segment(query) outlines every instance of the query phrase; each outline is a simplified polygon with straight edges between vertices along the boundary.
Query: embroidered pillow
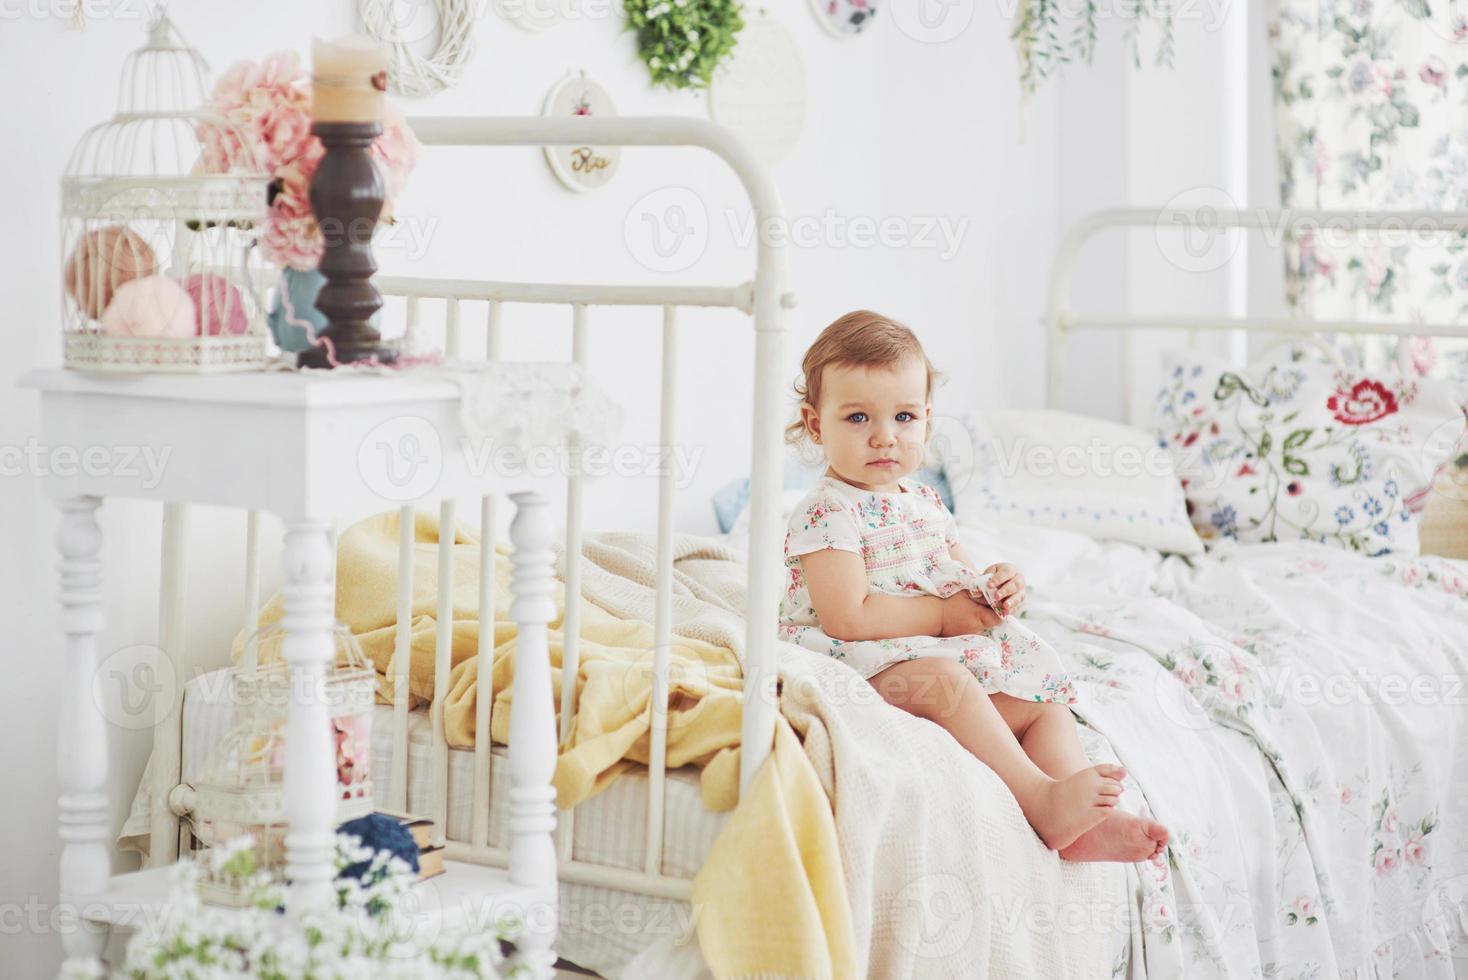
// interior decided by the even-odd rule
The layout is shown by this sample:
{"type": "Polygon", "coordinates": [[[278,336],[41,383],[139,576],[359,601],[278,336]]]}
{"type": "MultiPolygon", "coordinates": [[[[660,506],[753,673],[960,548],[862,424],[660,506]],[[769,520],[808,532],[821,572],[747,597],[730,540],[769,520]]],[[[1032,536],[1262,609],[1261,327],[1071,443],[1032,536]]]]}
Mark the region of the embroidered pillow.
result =
{"type": "Polygon", "coordinates": [[[1194,526],[1205,540],[1229,536],[1245,542],[1316,540],[1371,555],[1418,552],[1417,524],[1406,501],[1428,486],[1465,421],[1448,385],[1432,379],[1408,378],[1396,372],[1364,374],[1324,364],[1294,360],[1237,370],[1208,359],[1184,355],[1171,358],[1158,402],[1158,437],[1174,456],[1194,526]]]}
{"type": "Polygon", "coordinates": [[[1188,519],[1184,498],[1170,456],[1148,432],[1126,425],[1066,412],[1042,410],[1005,410],[981,416],[936,417],[934,438],[953,496],[958,522],[991,518],[1082,533],[1099,540],[1119,540],[1165,552],[1196,556],[1205,550],[1188,519]]]}

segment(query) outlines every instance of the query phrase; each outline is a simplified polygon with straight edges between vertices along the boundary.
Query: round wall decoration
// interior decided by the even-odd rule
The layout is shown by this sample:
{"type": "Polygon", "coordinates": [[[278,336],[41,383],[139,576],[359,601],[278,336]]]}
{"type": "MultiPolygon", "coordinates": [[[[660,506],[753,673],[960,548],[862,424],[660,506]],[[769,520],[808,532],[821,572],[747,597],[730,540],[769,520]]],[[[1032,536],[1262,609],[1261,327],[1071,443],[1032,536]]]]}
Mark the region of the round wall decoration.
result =
{"type": "Polygon", "coordinates": [[[822,27],[835,37],[848,38],[861,33],[870,27],[881,5],[883,0],[810,0],[812,11],[822,27]]]}
{"type": "Polygon", "coordinates": [[[806,114],[806,86],[803,60],[792,34],[774,17],[763,9],[749,13],[733,54],[715,73],[710,87],[709,110],[712,120],[737,132],[766,163],[782,160],[800,137],[806,114]]]}
{"type": "MultiPolygon", "coordinates": [[[[582,192],[602,187],[612,178],[620,162],[621,146],[545,146],[544,151],[551,170],[562,183],[571,190],[582,192]]],[[[601,85],[587,77],[583,70],[569,75],[554,86],[548,95],[543,110],[545,116],[608,116],[616,114],[610,96],[601,85]]]]}
{"type": "Polygon", "coordinates": [[[430,96],[456,84],[473,50],[472,34],[476,13],[474,0],[435,0],[431,3],[398,4],[391,0],[359,0],[359,14],[365,33],[391,47],[392,59],[388,74],[389,89],[397,94],[410,97],[430,96]],[[436,33],[436,42],[431,53],[424,57],[416,48],[436,33]]]}

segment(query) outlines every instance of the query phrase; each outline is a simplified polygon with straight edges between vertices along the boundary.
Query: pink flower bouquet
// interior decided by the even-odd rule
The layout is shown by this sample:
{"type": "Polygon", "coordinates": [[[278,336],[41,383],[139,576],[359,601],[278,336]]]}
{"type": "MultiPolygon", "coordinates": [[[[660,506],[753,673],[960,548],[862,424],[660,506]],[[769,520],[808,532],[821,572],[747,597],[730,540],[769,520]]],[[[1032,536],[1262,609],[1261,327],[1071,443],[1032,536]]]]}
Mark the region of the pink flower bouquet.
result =
{"type": "MultiPolygon", "coordinates": [[[[312,98],[308,75],[295,51],[283,51],[266,56],[261,62],[241,61],[220,76],[212,94],[214,110],[234,128],[206,125],[200,127],[204,167],[210,173],[228,172],[247,160],[262,166],[272,177],[268,213],[261,238],[264,254],[273,263],[304,271],[317,267],[324,244],[309,204],[308,187],[325,150],[310,132],[312,98]]],[[[382,135],[374,141],[371,150],[385,177],[386,197],[382,220],[390,221],[394,202],[416,164],[419,144],[396,107],[387,103],[382,135]]]]}

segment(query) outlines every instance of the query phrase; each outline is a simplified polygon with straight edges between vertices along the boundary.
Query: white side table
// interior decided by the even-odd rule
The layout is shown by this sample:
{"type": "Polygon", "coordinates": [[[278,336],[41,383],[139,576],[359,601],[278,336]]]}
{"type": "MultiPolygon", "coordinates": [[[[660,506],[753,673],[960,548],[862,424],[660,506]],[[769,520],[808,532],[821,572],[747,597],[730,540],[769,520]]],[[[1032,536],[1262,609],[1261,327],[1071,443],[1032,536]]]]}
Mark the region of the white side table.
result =
{"type": "MultiPolygon", "coordinates": [[[[325,700],[296,697],[323,682],[332,656],[335,575],[331,525],[410,502],[509,492],[515,502],[512,617],[519,627],[509,756],[512,842],[509,871],[450,861],[448,873],[415,886],[433,891],[423,905],[449,917],[486,900],[554,910],[557,886],[553,776],[557,747],[546,625],[554,615],[553,525],[543,491],[551,475],[483,472],[484,455],[464,451],[479,434],[466,431],[460,385],[432,372],[377,375],[342,372],[112,376],[43,369],[22,381],[42,394],[42,440],[49,446],[93,447],[152,446],[169,453],[157,483],[134,472],[86,465],[85,452],[74,471],[45,477],[45,490],[60,506],[60,589],[67,661],[60,705],[60,899],[88,920],[118,925],[143,908],[166,904],[167,866],[111,875],[108,814],[108,726],[92,696],[102,621],[101,535],[95,512],[111,496],[271,511],[284,521],[284,655],[291,673],[286,762],[288,903],[297,907],[332,901],[335,769],[325,700]]],[[[539,402],[579,391],[561,365],[502,365],[539,402]]],[[[541,915],[520,948],[538,976],[552,973],[556,915],[541,915]]],[[[63,937],[68,964],[98,960],[107,932],[76,928],[63,937]]],[[[177,741],[180,711],[168,717],[177,741]]]]}

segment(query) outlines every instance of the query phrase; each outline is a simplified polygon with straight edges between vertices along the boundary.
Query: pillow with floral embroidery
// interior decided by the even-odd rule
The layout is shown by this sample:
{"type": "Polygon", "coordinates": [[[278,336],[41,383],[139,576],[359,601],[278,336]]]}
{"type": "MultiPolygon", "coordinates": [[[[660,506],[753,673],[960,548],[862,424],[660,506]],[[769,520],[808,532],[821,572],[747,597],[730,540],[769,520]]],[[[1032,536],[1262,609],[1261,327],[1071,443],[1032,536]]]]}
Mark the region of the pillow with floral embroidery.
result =
{"type": "Polygon", "coordinates": [[[1186,354],[1170,360],[1158,401],[1158,439],[1173,453],[1193,525],[1205,540],[1229,537],[1246,543],[1311,539],[1371,555],[1418,553],[1418,527],[1406,500],[1428,486],[1465,421],[1449,386],[1437,380],[1384,372],[1367,374],[1330,365],[1293,360],[1237,370],[1186,354]]]}

